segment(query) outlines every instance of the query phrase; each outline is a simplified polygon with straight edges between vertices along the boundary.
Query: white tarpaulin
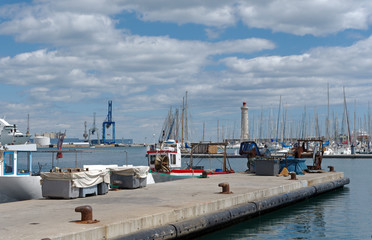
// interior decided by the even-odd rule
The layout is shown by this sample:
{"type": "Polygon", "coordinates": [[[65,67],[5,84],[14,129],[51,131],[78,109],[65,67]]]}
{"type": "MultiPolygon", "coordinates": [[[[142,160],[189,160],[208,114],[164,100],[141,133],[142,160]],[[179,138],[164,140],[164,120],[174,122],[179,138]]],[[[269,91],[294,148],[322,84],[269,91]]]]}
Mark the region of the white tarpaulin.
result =
{"type": "Polygon", "coordinates": [[[109,172],[105,170],[101,171],[95,170],[91,170],[93,171],[71,172],[73,173],[65,172],[60,173],[58,172],[53,172],[51,173],[47,172],[41,173],[41,177],[42,179],[41,181],[45,179],[50,180],[71,180],[72,182],[72,187],[82,188],[89,187],[99,184],[103,182],[110,184],[110,176],[109,172]]]}
{"type": "Polygon", "coordinates": [[[127,176],[133,176],[136,178],[146,178],[148,174],[149,170],[149,167],[147,166],[135,166],[131,167],[121,166],[123,167],[111,168],[110,167],[110,171],[114,174],[122,175],[127,176]]]}

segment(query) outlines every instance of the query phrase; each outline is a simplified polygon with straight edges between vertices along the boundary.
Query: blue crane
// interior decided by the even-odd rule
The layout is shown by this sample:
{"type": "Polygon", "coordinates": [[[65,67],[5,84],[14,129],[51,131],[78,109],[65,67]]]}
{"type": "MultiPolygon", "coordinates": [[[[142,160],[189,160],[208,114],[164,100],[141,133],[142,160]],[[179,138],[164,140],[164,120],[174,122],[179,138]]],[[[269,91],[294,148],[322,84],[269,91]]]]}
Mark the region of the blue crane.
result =
{"type": "Polygon", "coordinates": [[[103,122],[102,127],[102,142],[105,144],[111,144],[115,143],[115,123],[116,122],[112,121],[112,100],[109,100],[108,103],[108,112],[106,120],[103,122]],[[106,129],[107,131],[111,126],[111,133],[109,132],[106,133],[106,129]],[[107,138],[111,135],[111,139],[107,138]]]}

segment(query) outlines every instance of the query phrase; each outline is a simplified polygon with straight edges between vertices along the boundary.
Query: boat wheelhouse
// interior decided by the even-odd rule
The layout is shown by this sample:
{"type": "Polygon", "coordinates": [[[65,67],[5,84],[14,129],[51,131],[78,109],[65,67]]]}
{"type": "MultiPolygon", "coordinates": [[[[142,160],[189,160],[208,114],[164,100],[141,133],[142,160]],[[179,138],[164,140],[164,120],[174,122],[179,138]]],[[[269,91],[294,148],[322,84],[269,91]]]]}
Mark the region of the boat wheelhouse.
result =
{"type": "Polygon", "coordinates": [[[12,145],[0,146],[0,193],[6,196],[12,200],[24,200],[41,198],[42,197],[41,193],[40,176],[32,176],[32,152],[37,151],[36,144],[25,144],[23,145],[12,145]]]}
{"type": "Polygon", "coordinates": [[[181,144],[173,140],[169,140],[160,144],[159,148],[155,145],[150,145],[148,152],[147,150],[148,162],[149,166],[152,171],[163,172],[171,172],[171,170],[177,168],[181,168],[181,144]]]}
{"type": "MultiPolygon", "coordinates": [[[[159,145],[159,147],[156,145],[150,145],[147,152],[148,162],[152,175],[154,179],[155,183],[169,181],[177,180],[186,178],[197,177],[206,177],[206,175],[216,175],[223,174],[232,173],[235,171],[223,171],[223,169],[212,169],[204,170],[204,166],[193,166],[191,163],[191,167],[185,169],[181,169],[182,165],[181,160],[181,144],[173,140],[167,140],[159,145]]],[[[192,147],[191,149],[191,160],[192,158],[192,147]]],[[[224,163],[226,162],[224,159],[224,163]]]]}

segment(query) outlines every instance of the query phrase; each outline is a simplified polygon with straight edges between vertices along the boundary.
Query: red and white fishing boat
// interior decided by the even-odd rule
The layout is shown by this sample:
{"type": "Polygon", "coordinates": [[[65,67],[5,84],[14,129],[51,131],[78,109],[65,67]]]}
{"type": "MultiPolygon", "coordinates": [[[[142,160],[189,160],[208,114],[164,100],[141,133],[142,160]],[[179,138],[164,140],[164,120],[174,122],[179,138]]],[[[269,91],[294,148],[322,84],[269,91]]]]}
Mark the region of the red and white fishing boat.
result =
{"type": "Polygon", "coordinates": [[[148,162],[152,175],[155,181],[155,183],[162,182],[177,180],[186,178],[199,177],[207,175],[213,175],[231,173],[229,172],[224,172],[219,169],[207,170],[191,168],[183,169],[181,167],[181,144],[173,140],[168,140],[158,145],[150,145],[147,152],[148,162]]]}

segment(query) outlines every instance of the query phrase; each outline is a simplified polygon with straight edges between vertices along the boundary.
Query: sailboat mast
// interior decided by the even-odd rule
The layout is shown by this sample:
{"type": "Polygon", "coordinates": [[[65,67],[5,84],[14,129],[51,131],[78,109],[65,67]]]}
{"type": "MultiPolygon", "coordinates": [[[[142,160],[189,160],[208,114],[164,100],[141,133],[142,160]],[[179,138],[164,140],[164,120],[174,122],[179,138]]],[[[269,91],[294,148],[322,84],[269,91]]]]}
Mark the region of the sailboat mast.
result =
{"type": "MultiPolygon", "coordinates": [[[[251,126],[253,127],[251,127],[252,131],[251,135],[251,139],[255,139],[255,116],[253,112],[252,121],[251,125],[252,124],[251,126]]],[[[249,129],[249,126],[248,127],[249,129]]]]}
{"type": "Polygon", "coordinates": [[[344,105],[346,117],[347,128],[348,132],[348,145],[352,144],[351,143],[351,140],[350,129],[348,115],[346,100],[345,89],[345,87],[343,87],[344,99],[344,105]]]}
{"type": "MultiPolygon", "coordinates": [[[[285,141],[286,133],[285,135],[286,131],[286,127],[287,111],[287,107],[285,104],[285,109],[284,111],[282,124],[283,126],[282,141],[283,142],[285,141]]],[[[287,137],[288,139],[288,136],[287,137]]]]}
{"type": "Polygon", "coordinates": [[[184,141],[184,114],[185,110],[184,103],[184,98],[183,96],[182,111],[182,116],[181,123],[182,121],[181,125],[182,123],[181,130],[181,143],[183,147],[184,141]]]}
{"type": "Polygon", "coordinates": [[[370,110],[370,103],[368,100],[368,124],[367,122],[368,130],[368,151],[370,150],[370,146],[371,132],[371,125],[370,121],[371,123],[370,110]]]}
{"type": "Polygon", "coordinates": [[[307,128],[306,123],[307,118],[306,115],[306,104],[304,107],[304,112],[302,126],[302,139],[305,139],[306,137],[306,126],[307,128]]]}
{"type": "Polygon", "coordinates": [[[280,120],[280,118],[281,114],[280,116],[281,112],[281,97],[280,95],[279,108],[278,112],[277,127],[276,140],[278,140],[279,128],[280,122],[279,124],[280,120]]]}
{"type": "Polygon", "coordinates": [[[315,129],[315,135],[319,140],[320,138],[320,133],[318,121],[318,116],[316,108],[314,108],[314,113],[315,129]]]}
{"type": "Polygon", "coordinates": [[[179,138],[179,110],[177,107],[176,112],[176,123],[175,136],[175,140],[177,140],[178,142],[179,138]]]}
{"type": "Polygon", "coordinates": [[[327,109],[327,113],[326,128],[326,139],[329,140],[330,136],[329,130],[330,120],[329,122],[330,117],[330,113],[329,109],[330,111],[329,100],[329,83],[327,83],[327,98],[328,102],[327,109]]]}
{"type": "Polygon", "coordinates": [[[29,121],[29,113],[27,116],[27,130],[26,135],[29,136],[30,134],[29,121]]]}
{"type": "Polygon", "coordinates": [[[232,135],[232,139],[235,139],[235,132],[236,126],[236,122],[234,121],[232,135]]]}
{"type": "Polygon", "coordinates": [[[356,99],[354,99],[354,115],[353,130],[353,140],[355,143],[357,135],[356,134],[356,121],[357,123],[356,116],[356,99]]]}
{"type": "Polygon", "coordinates": [[[337,124],[338,119],[337,121],[337,116],[335,116],[334,110],[332,113],[333,117],[333,129],[334,139],[333,139],[337,144],[338,142],[338,136],[337,138],[338,131],[338,127],[337,129],[338,125],[337,126],[338,122],[337,124]]]}
{"type": "Polygon", "coordinates": [[[185,101],[185,140],[188,141],[188,115],[187,111],[188,107],[188,101],[187,96],[188,92],[186,90],[185,101]]]}
{"type": "Polygon", "coordinates": [[[262,142],[262,132],[263,118],[263,108],[261,105],[261,117],[260,122],[259,137],[259,142],[262,142]]]}
{"type": "Polygon", "coordinates": [[[203,122],[203,133],[202,140],[204,143],[205,139],[205,122],[203,122]]]}

